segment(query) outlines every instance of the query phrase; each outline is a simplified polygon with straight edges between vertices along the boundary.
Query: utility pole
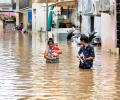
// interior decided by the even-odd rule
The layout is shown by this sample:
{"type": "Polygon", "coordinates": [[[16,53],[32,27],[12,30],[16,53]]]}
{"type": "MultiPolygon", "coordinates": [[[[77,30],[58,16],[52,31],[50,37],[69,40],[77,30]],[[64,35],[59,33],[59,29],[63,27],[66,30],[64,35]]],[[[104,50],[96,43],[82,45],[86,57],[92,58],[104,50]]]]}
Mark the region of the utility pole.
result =
{"type": "Polygon", "coordinates": [[[46,33],[45,36],[46,34],[45,38],[46,36],[46,41],[48,41],[48,0],[46,0],[46,33]]]}

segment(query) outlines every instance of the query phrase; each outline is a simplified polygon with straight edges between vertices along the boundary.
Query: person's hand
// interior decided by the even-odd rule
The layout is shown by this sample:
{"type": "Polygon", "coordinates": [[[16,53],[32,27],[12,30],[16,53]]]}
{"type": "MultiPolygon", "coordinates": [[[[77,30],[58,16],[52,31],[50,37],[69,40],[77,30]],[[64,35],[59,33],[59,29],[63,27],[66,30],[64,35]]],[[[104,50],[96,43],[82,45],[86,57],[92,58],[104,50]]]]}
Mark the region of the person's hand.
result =
{"type": "Polygon", "coordinates": [[[80,61],[81,60],[81,56],[77,55],[77,57],[80,61]]]}
{"type": "Polygon", "coordinates": [[[77,57],[80,61],[81,60],[85,61],[86,59],[82,56],[77,55],[77,57]]]}
{"type": "Polygon", "coordinates": [[[56,58],[56,57],[52,57],[51,60],[57,59],[56,58]]]}
{"type": "Polygon", "coordinates": [[[58,57],[59,55],[59,54],[55,52],[51,54],[54,56],[52,57],[58,57]]]}
{"type": "Polygon", "coordinates": [[[84,60],[84,57],[82,56],[79,57],[83,60],[84,60]]]}

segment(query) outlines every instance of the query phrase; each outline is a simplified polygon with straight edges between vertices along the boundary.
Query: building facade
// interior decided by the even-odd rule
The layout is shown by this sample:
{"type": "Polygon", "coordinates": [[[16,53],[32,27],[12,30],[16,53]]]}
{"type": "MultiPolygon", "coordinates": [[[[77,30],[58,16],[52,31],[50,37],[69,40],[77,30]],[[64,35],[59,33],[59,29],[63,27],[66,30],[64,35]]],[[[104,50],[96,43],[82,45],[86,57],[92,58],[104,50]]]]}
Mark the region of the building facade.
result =
{"type": "Polygon", "coordinates": [[[105,0],[107,1],[101,0],[101,32],[102,36],[101,34],[102,40],[102,47],[104,51],[108,51],[115,54],[119,55],[120,51],[119,53],[119,47],[117,45],[117,37],[118,39],[117,32],[117,26],[116,28],[117,24],[116,26],[117,21],[116,16],[116,0],[105,0]]]}
{"type": "MultiPolygon", "coordinates": [[[[71,27],[71,23],[77,26],[78,26],[77,15],[77,9],[76,11],[77,7],[75,2],[75,0],[48,0],[48,24],[49,24],[50,16],[49,16],[51,13],[52,11],[52,18],[53,18],[51,23],[54,24],[54,28],[65,28],[69,27],[67,28],[71,27]],[[53,10],[52,7],[51,9],[52,5],[54,5],[53,10]],[[76,9],[73,8],[75,8],[76,6],[76,9]]],[[[46,31],[46,10],[47,12],[46,7],[46,1],[38,0],[33,0],[32,8],[33,14],[33,21],[32,19],[33,24],[34,24],[32,29],[35,31],[35,30],[37,31],[41,29],[41,27],[43,31],[46,31]]],[[[49,27],[49,25],[47,26],[49,27]]]]}
{"type": "Polygon", "coordinates": [[[23,23],[24,25],[24,29],[27,29],[28,25],[31,24],[32,24],[32,0],[16,0],[16,10],[17,14],[16,12],[17,25],[20,25],[18,24],[23,23]]]}
{"type": "Polygon", "coordinates": [[[118,19],[116,19],[116,0],[88,0],[86,1],[82,0],[78,0],[78,12],[80,16],[81,14],[82,18],[81,29],[81,33],[87,33],[85,32],[89,33],[93,31],[100,33],[102,44],[102,50],[106,52],[108,51],[110,52],[118,55],[119,53],[119,45],[117,41],[119,40],[119,35],[116,34],[119,34],[117,30],[118,30],[116,26],[119,24],[116,25],[118,19]],[[107,42],[108,41],[110,42],[107,42]]]}
{"type": "Polygon", "coordinates": [[[50,9],[45,6],[52,4],[51,3],[57,2],[57,0],[48,0],[46,3],[46,0],[32,0],[32,16],[33,14],[32,21],[32,25],[33,23],[32,27],[32,31],[35,32],[37,32],[43,30],[41,31],[46,31],[46,14],[47,16],[46,12],[47,14],[47,9],[50,9]]]}

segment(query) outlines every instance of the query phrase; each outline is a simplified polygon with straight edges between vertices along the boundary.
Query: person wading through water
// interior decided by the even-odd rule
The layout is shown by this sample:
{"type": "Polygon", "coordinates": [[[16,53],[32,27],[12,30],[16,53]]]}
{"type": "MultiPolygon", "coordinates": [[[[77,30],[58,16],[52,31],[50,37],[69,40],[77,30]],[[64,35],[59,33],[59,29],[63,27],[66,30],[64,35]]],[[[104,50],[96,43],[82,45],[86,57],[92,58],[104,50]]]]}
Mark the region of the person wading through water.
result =
{"type": "Polygon", "coordinates": [[[79,66],[79,68],[86,69],[91,69],[89,68],[93,67],[93,61],[95,57],[94,49],[92,45],[89,44],[89,38],[85,35],[83,34],[80,39],[81,43],[81,46],[79,50],[78,54],[77,58],[78,57],[80,61],[79,66]]]}
{"type": "Polygon", "coordinates": [[[59,63],[59,55],[63,53],[62,52],[58,46],[57,48],[55,43],[54,45],[54,41],[51,39],[49,39],[48,42],[48,46],[45,50],[44,55],[45,60],[46,58],[46,63],[59,63]]]}

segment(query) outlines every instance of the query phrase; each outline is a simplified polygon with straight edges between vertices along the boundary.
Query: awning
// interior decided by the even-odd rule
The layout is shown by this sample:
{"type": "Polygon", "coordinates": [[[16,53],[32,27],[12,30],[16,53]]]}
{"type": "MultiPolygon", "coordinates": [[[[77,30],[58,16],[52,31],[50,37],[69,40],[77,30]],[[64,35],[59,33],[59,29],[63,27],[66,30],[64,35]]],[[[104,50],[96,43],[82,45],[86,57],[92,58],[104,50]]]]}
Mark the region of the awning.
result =
{"type": "Polygon", "coordinates": [[[72,8],[78,7],[77,6],[77,1],[75,0],[71,0],[73,1],[64,1],[55,3],[55,5],[65,8],[67,7],[72,8]]]}
{"type": "Polygon", "coordinates": [[[5,12],[0,12],[0,14],[6,15],[9,16],[15,16],[15,12],[11,12],[9,11],[7,12],[3,11],[5,12]]]}
{"type": "MultiPolygon", "coordinates": [[[[46,3],[46,0],[32,0],[33,3],[46,3]]],[[[47,0],[49,2],[47,3],[56,2],[59,0],[47,0]]]]}
{"type": "MultiPolygon", "coordinates": [[[[65,1],[58,2],[58,0],[47,0],[49,4],[50,3],[55,3],[56,5],[62,7],[60,6],[65,7],[70,7],[72,8],[75,7],[73,8],[77,7],[77,0],[73,0],[65,1]]],[[[32,0],[33,3],[46,3],[46,0],[32,0]]]]}
{"type": "Polygon", "coordinates": [[[13,10],[0,10],[0,12],[16,12],[13,10]]]}

